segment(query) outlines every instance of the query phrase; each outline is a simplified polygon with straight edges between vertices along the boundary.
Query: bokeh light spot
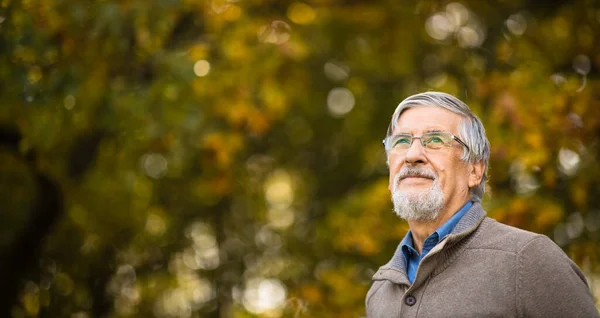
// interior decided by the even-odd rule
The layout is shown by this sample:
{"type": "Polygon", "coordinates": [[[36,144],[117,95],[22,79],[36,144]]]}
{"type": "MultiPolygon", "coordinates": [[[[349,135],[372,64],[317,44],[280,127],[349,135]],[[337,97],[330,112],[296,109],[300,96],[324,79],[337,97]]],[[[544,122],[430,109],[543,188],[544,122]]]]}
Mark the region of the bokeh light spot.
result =
{"type": "Polygon", "coordinates": [[[285,229],[292,225],[295,219],[294,212],[291,208],[270,208],[268,212],[269,225],[274,228],[279,229],[285,229]]]}
{"type": "Polygon", "coordinates": [[[67,95],[64,100],[63,103],[64,107],[68,110],[72,110],[76,104],[76,98],[72,95],[67,95]]]}
{"type": "Polygon", "coordinates": [[[210,270],[217,268],[220,264],[219,249],[216,238],[211,227],[205,223],[199,222],[195,222],[186,229],[186,236],[193,240],[192,248],[188,248],[184,253],[183,258],[184,264],[189,268],[193,270],[201,269],[210,270]]]}
{"type": "Polygon", "coordinates": [[[532,194],[540,187],[539,183],[534,176],[530,173],[523,172],[518,174],[515,178],[515,188],[516,192],[520,195],[527,196],[532,194]]]}
{"type": "Polygon", "coordinates": [[[427,19],[425,23],[425,30],[430,37],[441,42],[449,44],[448,39],[455,38],[457,39],[459,46],[466,48],[477,47],[481,45],[484,41],[486,36],[485,31],[480,20],[475,13],[474,13],[461,3],[451,3],[446,6],[446,10],[434,14],[427,19]]]}
{"type": "Polygon", "coordinates": [[[584,125],[583,120],[579,115],[573,112],[572,112],[568,114],[567,117],[572,124],[573,127],[576,128],[583,128],[584,125]]]}
{"type": "Polygon", "coordinates": [[[569,216],[565,225],[566,234],[571,240],[576,238],[580,236],[583,231],[585,227],[584,220],[581,214],[577,212],[575,213],[574,213],[569,216]]]}
{"type": "Polygon", "coordinates": [[[166,173],[168,169],[168,163],[165,157],[158,153],[148,153],[143,155],[140,160],[142,169],[148,176],[154,179],[159,179],[163,177],[166,173]]]}
{"type": "Polygon", "coordinates": [[[517,13],[512,15],[506,20],[505,24],[509,31],[515,35],[519,36],[523,34],[526,31],[527,27],[527,21],[523,15],[519,13],[517,13]]]}
{"type": "Polygon", "coordinates": [[[166,223],[163,217],[155,213],[150,213],[147,218],[147,220],[145,226],[146,231],[152,235],[156,236],[160,236],[161,235],[165,232],[166,228],[166,223]]]}
{"type": "Polygon", "coordinates": [[[212,11],[217,14],[220,14],[226,11],[230,6],[229,1],[225,0],[213,0],[210,2],[212,11]]]}
{"type": "Polygon", "coordinates": [[[555,84],[556,86],[560,86],[566,83],[566,78],[560,73],[554,73],[556,74],[551,75],[551,79],[555,84]]]}
{"type": "Polygon", "coordinates": [[[578,74],[582,75],[586,75],[590,72],[591,68],[591,62],[589,57],[585,55],[577,55],[573,60],[573,68],[578,74]]]}
{"type": "Polygon", "coordinates": [[[466,25],[468,26],[461,27],[457,34],[458,43],[462,47],[475,47],[480,46],[483,42],[485,37],[481,29],[470,25],[466,25]]]}
{"type": "Polygon", "coordinates": [[[446,10],[448,14],[447,17],[451,20],[453,25],[457,26],[461,26],[466,24],[469,19],[470,14],[469,9],[464,6],[464,5],[460,3],[455,2],[447,5],[446,10]]]}
{"type": "Polygon", "coordinates": [[[352,110],[355,104],[355,100],[354,96],[351,91],[347,89],[342,87],[338,87],[331,90],[328,95],[327,99],[327,103],[328,109],[331,115],[335,117],[342,117],[348,113],[352,110]]]}
{"type": "Polygon", "coordinates": [[[324,68],[325,75],[331,80],[334,81],[341,81],[346,79],[349,75],[350,68],[347,66],[337,61],[333,60],[332,60],[325,63],[324,68]]]}
{"type": "Polygon", "coordinates": [[[269,43],[279,45],[284,43],[288,41],[291,35],[291,27],[285,22],[280,20],[276,20],[268,25],[261,27],[258,34],[258,38],[260,42],[265,43],[269,43]]]}
{"type": "Polygon", "coordinates": [[[269,206],[283,209],[289,207],[293,203],[294,199],[294,194],[291,176],[287,172],[283,170],[277,170],[266,180],[264,188],[265,190],[265,198],[269,205],[269,206]]]}
{"type": "Polygon", "coordinates": [[[243,297],[243,304],[246,309],[251,312],[257,314],[267,313],[282,308],[285,303],[285,300],[287,296],[287,289],[280,280],[275,279],[254,278],[247,281],[246,288],[243,297]]]}
{"type": "Polygon", "coordinates": [[[425,25],[427,34],[434,39],[439,40],[444,40],[455,30],[453,25],[446,15],[442,13],[438,13],[428,18],[425,25]]]}
{"type": "Polygon", "coordinates": [[[210,69],[210,64],[208,61],[204,60],[200,60],[195,63],[193,68],[194,70],[195,75],[199,77],[203,77],[207,75],[209,73],[210,69]]]}
{"type": "Polygon", "coordinates": [[[448,80],[448,76],[446,72],[443,72],[436,74],[425,79],[425,81],[428,85],[433,87],[438,88],[446,84],[447,80],[448,80]]]}
{"type": "Polygon", "coordinates": [[[302,24],[308,24],[314,21],[316,14],[315,10],[310,6],[304,3],[299,2],[295,2],[290,5],[287,11],[287,15],[293,23],[302,24]]]}
{"type": "Polygon", "coordinates": [[[527,171],[526,167],[521,161],[515,160],[511,165],[509,169],[511,176],[512,185],[516,193],[522,196],[529,196],[535,193],[535,192],[540,186],[538,181],[533,174],[527,171]]]}
{"type": "Polygon", "coordinates": [[[573,176],[577,172],[581,160],[579,154],[569,149],[565,148],[561,148],[558,155],[558,161],[559,169],[564,173],[569,176],[573,176]]]}

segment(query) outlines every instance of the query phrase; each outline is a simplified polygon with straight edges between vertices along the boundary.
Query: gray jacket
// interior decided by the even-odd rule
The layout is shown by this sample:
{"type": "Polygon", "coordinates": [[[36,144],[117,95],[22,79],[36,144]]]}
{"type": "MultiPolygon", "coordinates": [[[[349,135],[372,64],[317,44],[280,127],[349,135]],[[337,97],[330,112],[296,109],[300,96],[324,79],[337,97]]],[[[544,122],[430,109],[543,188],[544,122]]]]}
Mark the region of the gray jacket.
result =
{"type": "Polygon", "coordinates": [[[366,297],[367,317],[580,317],[600,317],[582,272],[555,243],[545,236],[525,231],[499,223],[487,216],[479,203],[474,203],[449,235],[442,239],[421,262],[412,285],[408,282],[403,254],[398,249],[391,261],[379,269],[373,277],[374,281],[366,297]]]}

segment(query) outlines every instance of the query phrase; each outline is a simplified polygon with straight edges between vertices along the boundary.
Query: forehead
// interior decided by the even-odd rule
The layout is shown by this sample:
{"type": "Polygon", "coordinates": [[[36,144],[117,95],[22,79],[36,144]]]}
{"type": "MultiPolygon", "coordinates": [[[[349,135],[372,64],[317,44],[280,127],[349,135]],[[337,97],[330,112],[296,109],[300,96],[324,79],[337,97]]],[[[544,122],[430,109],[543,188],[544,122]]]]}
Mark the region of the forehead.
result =
{"type": "Polygon", "coordinates": [[[414,106],[407,109],[402,112],[396,124],[393,133],[419,133],[434,130],[438,130],[447,131],[456,134],[459,125],[462,119],[460,115],[441,107],[423,106],[414,106]]]}

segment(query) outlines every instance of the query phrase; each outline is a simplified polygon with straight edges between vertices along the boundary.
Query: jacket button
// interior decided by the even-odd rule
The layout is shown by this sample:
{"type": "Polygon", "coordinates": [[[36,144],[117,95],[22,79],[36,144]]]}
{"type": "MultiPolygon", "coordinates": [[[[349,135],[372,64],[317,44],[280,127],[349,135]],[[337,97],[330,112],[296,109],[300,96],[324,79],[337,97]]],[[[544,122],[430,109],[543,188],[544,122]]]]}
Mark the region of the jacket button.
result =
{"type": "Polygon", "coordinates": [[[405,304],[409,306],[413,306],[416,302],[416,298],[414,296],[410,295],[405,298],[405,304]]]}

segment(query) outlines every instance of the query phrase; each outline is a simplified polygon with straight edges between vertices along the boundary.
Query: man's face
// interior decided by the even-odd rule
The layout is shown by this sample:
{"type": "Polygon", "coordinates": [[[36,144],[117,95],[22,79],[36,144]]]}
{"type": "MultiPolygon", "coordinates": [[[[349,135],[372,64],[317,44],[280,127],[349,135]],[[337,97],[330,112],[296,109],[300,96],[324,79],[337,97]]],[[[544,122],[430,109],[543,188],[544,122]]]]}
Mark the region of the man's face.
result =
{"type": "MultiPolygon", "coordinates": [[[[441,201],[439,209],[447,208],[456,211],[469,199],[469,187],[476,185],[477,180],[472,175],[472,165],[460,160],[463,153],[463,146],[454,140],[450,147],[436,150],[426,150],[422,145],[419,139],[414,139],[409,149],[404,152],[391,151],[388,155],[390,174],[390,191],[397,191],[393,196],[405,198],[402,200],[394,199],[395,205],[398,201],[403,205],[412,202],[420,202],[432,200],[441,201]],[[409,173],[407,177],[398,178],[399,173],[416,170],[425,173],[409,173]]],[[[459,115],[440,107],[417,106],[405,110],[400,117],[393,134],[409,134],[413,136],[419,136],[432,131],[443,131],[458,136],[458,127],[463,117],[459,115]]],[[[431,219],[431,217],[422,220],[431,219]]]]}

